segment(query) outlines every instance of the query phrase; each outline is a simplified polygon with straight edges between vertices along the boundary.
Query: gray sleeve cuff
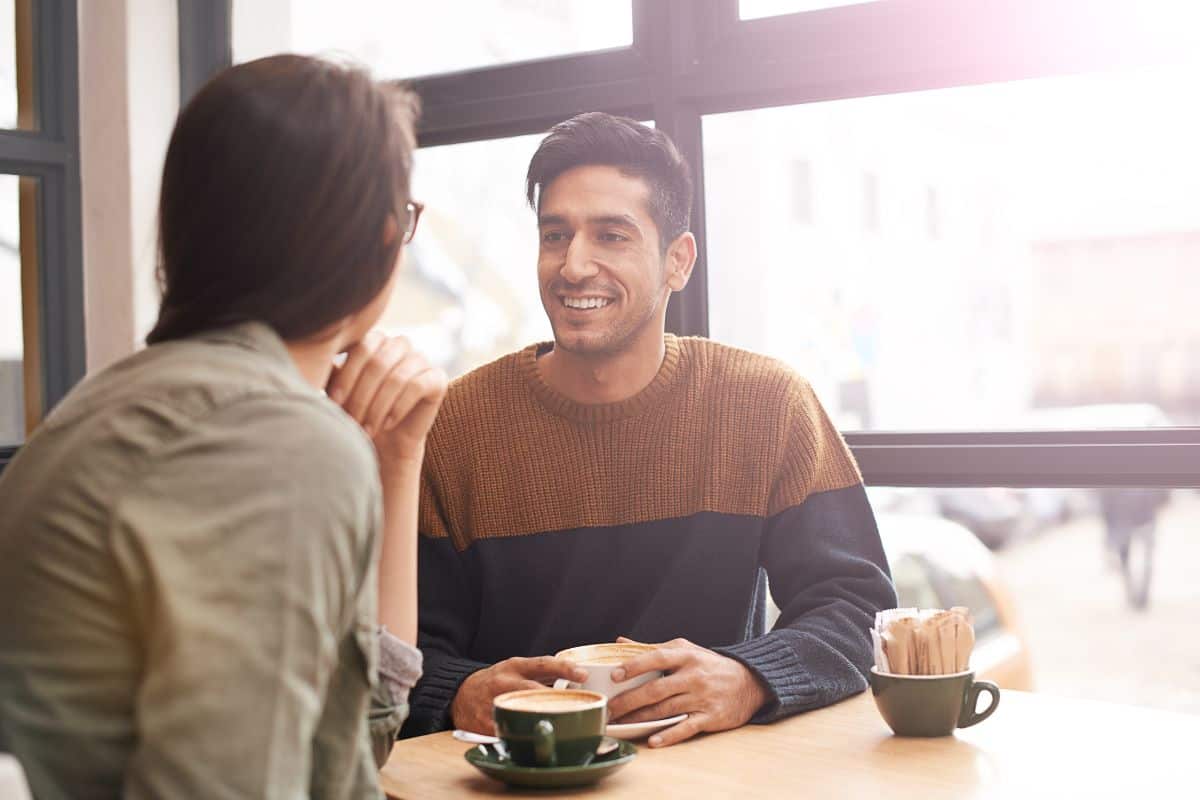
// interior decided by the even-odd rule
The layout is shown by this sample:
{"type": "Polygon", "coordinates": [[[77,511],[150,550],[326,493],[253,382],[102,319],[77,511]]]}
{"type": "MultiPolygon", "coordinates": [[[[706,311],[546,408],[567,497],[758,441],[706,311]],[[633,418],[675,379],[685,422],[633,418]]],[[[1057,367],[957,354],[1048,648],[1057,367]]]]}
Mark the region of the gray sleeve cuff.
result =
{"type": "Polygon", "coordinates": [[[410,690],[422,676],[423,655],[418,649],[401,640],[381,626],[380,633],[380,654],[379,675],[380,679],[386,687],[395,706],[407,705],[410,690]]]}
{"type": "Polygon", "coordinates": [[[738,660],[764,682],[771,696],[750,722],[765,723],[797,713],[832,704],[866,689],[867,683],[861,671],[843,655],[806,633],[788,629],[776,630],[763,636],[733,645],[715,648],[716,652],[738,660]]]}

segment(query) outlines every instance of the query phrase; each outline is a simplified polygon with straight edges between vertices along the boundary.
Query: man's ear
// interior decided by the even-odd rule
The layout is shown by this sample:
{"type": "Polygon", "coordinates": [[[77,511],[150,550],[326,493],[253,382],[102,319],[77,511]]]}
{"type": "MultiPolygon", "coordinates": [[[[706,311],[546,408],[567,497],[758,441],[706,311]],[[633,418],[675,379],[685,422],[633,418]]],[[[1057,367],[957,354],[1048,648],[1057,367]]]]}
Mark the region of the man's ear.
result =
{"type": "Polygon", "coordinates": [[[694,235],[690,232],[684,232],[673,241],[668,248],[666,256],[667,276],[667,284],[673,292],[683,291],[690,279],[697,257],[697,245],[694,235]]]}

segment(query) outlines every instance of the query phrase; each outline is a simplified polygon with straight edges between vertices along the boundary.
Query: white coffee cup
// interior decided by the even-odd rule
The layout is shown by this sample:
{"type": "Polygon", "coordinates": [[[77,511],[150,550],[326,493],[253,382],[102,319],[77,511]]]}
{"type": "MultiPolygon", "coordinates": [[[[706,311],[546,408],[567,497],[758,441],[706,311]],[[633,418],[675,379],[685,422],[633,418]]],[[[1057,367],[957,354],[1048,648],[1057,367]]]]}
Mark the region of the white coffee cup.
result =
{"type": "Polygon", "coordinates": [[[654,650],[655,646],[637,643],[617,643],[588,644],[558,652],[555,656],[569,660],[588,671],[588,678],[582,682],[571,682],[564,679],[556,680],[554,689],[582,689],[602,693],[611,698],[663,676],[663,671],[654,670],[620,682],[612,681],[611,672],[624,663],[654,650]]]}

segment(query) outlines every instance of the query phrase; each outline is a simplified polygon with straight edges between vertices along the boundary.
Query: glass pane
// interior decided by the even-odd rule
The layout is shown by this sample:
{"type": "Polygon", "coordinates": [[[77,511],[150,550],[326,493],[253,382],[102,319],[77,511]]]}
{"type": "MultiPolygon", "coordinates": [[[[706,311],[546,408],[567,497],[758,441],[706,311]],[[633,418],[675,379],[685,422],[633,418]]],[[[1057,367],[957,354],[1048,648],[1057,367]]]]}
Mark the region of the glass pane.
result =
{"type": "Polygon", "coordinates": [[[973,666],[1004,686],[1105,701],[1116,701],[1200,714],[1200,670],[1178,668],[1200,663],[1200,638],[1180,633],[1193,630],[1200,610],[1200,582],[1195,581],[1194,566],[1200,558],[1200,494],[1193,490],[1125,489],[902,489],[872,487],[869,491],[902,602],[927,606],[936,597],[938,606],[966,605],[975,613],[978,642],[973,666]]]}
{"type": "Polygon", "coordinates": [[[811,380],[840,427],[851,430],[1114,428],[1200,424],[1200,330],[1194,311],[1200,292],[1200,158],[1200,105],[1182,101],[1200,90],[1200,70],[1195,66],[1052,78],[714,115],[704,119],[711,334],[715,339],[777,356],[811,380]]]}
{"type": "Polygon", "coordinates": [[[24,440],[25,422],[24,407],[22,282],[21,277],[19,177],[11,175],[0,175],[0,446],[18,444],[24,440]]]}
{"type": "Polygon", "coordinates": [[[541,304],[536,275],[538,238],[535,218],[524,199],[524,178],[528,163],[542,138],[541,134],[418,150],[414,161],[413,196],[427,205],[415,237],[406,250],[406,259],[392,299],[380,325],[408,336],[433,360],[455,376],[535,341],[553,338],[541,304]]]}
{"type": "Polygon", "coordinates": [[[0,128],[18,128],[17,38],[16,11],[17,0],[0,0],[0,128]]]}
{"type": "Polygon", "coordinates": [[[864,4],[876,0],[739,0],[739,15],[741,19],[747,20],[843,6],[864,4]]]}
{"type": "Polygon", "coordinates": [[[282,51],[326,54],[343,53],[370,67],[379,77],[408,77],[593,50],[629,46],[632,42],[632,10],[630,0],[448,0],[437,3],[399,2],[392,0],[344,0],[335,4],[324,0],[235,0],[233,22],[234,61],[244,61],[282,51]]]}

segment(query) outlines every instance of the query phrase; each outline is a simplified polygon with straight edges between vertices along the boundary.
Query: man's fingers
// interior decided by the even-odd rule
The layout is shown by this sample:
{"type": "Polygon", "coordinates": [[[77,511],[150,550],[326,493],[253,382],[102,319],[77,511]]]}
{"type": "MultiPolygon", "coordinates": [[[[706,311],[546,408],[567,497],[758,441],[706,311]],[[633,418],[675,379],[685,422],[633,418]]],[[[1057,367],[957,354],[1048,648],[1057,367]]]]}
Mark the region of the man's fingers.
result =
{"type": "Polygon", "coordinates": [[[587,679],[588,675],[587,670],[566,659],[549,656],[527,658],[517,658],[511,659],[513,668],[523,677],[533,680],[540,678],[562,678],[570,681],[581,682],[587,679]]]}
{"type": "Polygon", "coordinates": [[[657,670],[668,671],[676,670],[687,664],[692,655],[686,650],[667,647],[661,647],[652,651],[628,660],[612,671],[612,680],[619,682],[633,678],[645,673],[657,670]]]}
{"type": "Polygon", "coordinates": [[[491,735],[494,730],[490,697],[477,697],[470,704],[469,708],[457,709],[453,716],[452,721],[456,727],[478,733],[491,735]]]}
{"type": "MultiPolygon", "coordinates": [[[[619,643],[632,644],[643,645],[647,644],[647,643],[632,639],[628,637],[622,636],[618,636],[616,641],[619,643]]],[[[656,646],[655,644],[650,646],[656,646]]]]}
{"type": "Polygon", "coordinates": [[[638,708],[622,716],[613,715],[613,721],[618,724],[628,724],[665,719],[681,714],[695,712],[696,700],[691,694],[678,694],[660,702],[638,708]]]}
{"type": "MultiPolygon", "coordinates": [[[[645,707],[654,705],[685,691],[688,679],[679,675],[672,675],[650,681],[643,685],[624,692],[610,699],[609,706],[610,715],[614,718],[619,718],[645,707]]],[[[651,719],[658,719],[662,717],[651,717],[651,719]]]]}
{"type": "Polygon", "coordinates": [[[665,730],[650,737],[648,744],[653,748],[670,746],[686,740],[703,731],[708,716],[702,712],[694,712],[685,720],[665,730]]]}
{"type": "Polygon", "coordinates": [[[508,691],[528,690],[532,689],[543,690],[547,688],[544,684],[531,680],[522,680],[513,688],[508,691]]]}

